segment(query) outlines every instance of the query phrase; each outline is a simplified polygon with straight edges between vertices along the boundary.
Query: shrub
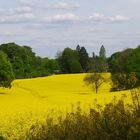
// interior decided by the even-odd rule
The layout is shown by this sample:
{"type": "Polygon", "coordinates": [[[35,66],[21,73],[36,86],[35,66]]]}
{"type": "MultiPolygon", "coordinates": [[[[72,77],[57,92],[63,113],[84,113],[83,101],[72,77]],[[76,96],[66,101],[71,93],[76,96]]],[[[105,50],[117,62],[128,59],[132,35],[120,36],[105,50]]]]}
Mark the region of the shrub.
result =
{"type": "Polygon", "coordinates": [[[96,105],[96,109],[90,108],[89,109],[89,113],[83,113],[81,110],[80,106],[77,107],[77,111],[75,112],[67,113],[65,118],[60,117],[58,123],[53,123],[53,119],[51,118],[47,119],[45,124],[41,125],[42,124],[36,124],[31,127],[27,135],[27,139],[32,140],[139,140],[140,138],[140,119],[137,114],[137,110],[132,106],[128,105],[125,106],[123,101],[119,100],[118,102],[113,102],[108,104],[103,107],[99,105],[96,105]]]}
{"type": "Polygon", "coordinates": [[[112,74],[111,78],[112,80],[112,90],[115,91],[119,91],[129,89],[133,89],[133,88],[138,86],[137,81],[138,83],[138,80],[136,76],[136,73],[134,72],[130,72],[132,73],[116,73],[112,74]]]}

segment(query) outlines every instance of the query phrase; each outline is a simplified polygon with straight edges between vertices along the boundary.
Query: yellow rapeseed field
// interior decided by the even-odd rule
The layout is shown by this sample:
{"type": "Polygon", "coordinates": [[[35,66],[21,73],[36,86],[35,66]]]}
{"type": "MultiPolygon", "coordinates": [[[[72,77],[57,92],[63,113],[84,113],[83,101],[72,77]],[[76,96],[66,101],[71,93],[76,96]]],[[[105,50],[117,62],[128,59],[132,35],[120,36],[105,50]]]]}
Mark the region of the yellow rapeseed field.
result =
{"type": "Polygon", "coordinates": [[[78,102],[80,102],[83,109],[85,109],[91,105],[97,100],[97,102],[103,105],[113,100],[114,96],[120,99],[123,93],[127,96],[125,99],[126,102],[131,102],[130,91],[114,92],[110,92],[111,83],[110,78],[110,74],[104,74],[107,80],[106,81],[99,90],[99,93],[97,94],[84,84],[83,79],[86,74],[68,74],[64,75],[58,75],[50,76],[42,78],[27,79],[23,80],[15,80],[12,84],[12,88],[10,89],[0,88],[0,134],[4,135],[8,140],[19,139],[23,139],[27,130],[29,129],[31,125],[37,121],[42,122],[48,117],[46,116],[54,114],[56,116],[61,113],[63,114],[68,111],[71,111],[73,105],[74,105],[78,102]]]}

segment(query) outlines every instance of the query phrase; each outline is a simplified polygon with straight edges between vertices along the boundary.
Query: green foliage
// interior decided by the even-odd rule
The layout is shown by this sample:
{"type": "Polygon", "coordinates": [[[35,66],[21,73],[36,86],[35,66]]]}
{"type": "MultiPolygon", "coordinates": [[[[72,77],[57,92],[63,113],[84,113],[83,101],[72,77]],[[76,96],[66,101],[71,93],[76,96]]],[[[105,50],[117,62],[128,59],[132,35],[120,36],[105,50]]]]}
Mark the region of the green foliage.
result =
{"type": "Polygon", "coordinates": [[[0,45],[0,51],[4,52],[7,56],[7,58],[11,66],[11,68],[15,76],[15,78],[28,78],[44,76],[60,73],[74,73],[87,72],[87,71],[99,73],[102,72],[107,72],[108,70],[108,64],[109,66],[109,70],[112,74],[113,88],[115,90],[129,89],[140,85],[140,64],[139,66],[140,58],[140,46],[139,46],[135,49],[127,49],[121,52],[114,53],[108,60],[106,57],[106,51],[104,46],[101,46],[99,54],[99,56],[96,56],[93,52],[93,57],[89,58],[88,54],[85,48],[86,47],[81,47],[78,45],[75,51],[69,48],[65,48],[63,52],[58,54],[57,53],[57,58],[55,59],[42,58],[35,55],[35,54],[29,46],[21,46],[14,43],[6,43],[8,44],[4,44],[0,45]],[[135,73],[135,77],[134,79],[134,75],[135,73]],[[134,82],[132,85],[132,81],[134,82]]]}
{"type": "Polygon", "coordinates": [[[43,67],[50,73],[59,73],[60,69],[59,65],[57,60],[53,59],[44,58],[42,59],[43,61],[43,67]]]}
{"type": "Polygon", "coordinates": [[[2,136],[0,136],[0,140],[7,140],[2,136]]]}
{"type": "Polygon", "coordinates": [[[65,48],[63,52],[62,53],[62,54],[58,59],[60,66],[62,70],[62,72],[67,73],[77,73],[82,71],[82,68],[79,62],[79,57],[77,51],[73,50],[69,48],[65,48]]]}
{"type": "Polygon", "coordinates": [[[133,49],[127,49],[121,52],[117,52],[112,55],[112,56],[109,58],[108,63],[109,61],[110,71],[114,73],[123,72],[137,72],[133,69],[134,68],[130,66],[130,64],[131,60],[134,64],[134,66],[137,62],[132,58],[132,53],[133,55],[134,51],[133,49]]]}
{"type": "Polygon", "coordinates": [[[109,66],[109,68],[112,73],[119,72],[120,72],[122,68],[121,69],[122,65],[120,64],[121,62],[120,63],[121,58],[120,60],[121,56],[121,53],[119,52],[117,52],[112,55],[111,56],[108,60],[109,66]]]}
{"type": "Polygon", "coordinates": [[[89,69],[89,57],[87,52],[85,48],[86,47],[81,47],[78,45],[76,49],[79,55],[79,61],[81,65],[84,72],[87,72],[89,69]]]}
{"type": "Polygon", "coordinates": [[[129,57],[128,56],[126,63],[127,61],[126,66],[126,70],[130,72],[135,72],[139,81],[138,82],[140,85],[140,62],[139,64],[140,60],[140,47],[139,45],[136,49],[135,48],[129,57]]]}
{"type": "Polygon", "coordinates": [[[6,54],[0,51],[0,86],[9,87],[10,87],[10,85],[14,78],[14,73],[13,73],[11,64],[8,60],[6,54]]]}
{"type": "Polygon", "coordinates": [[[106,58],[106,51],[104,46],[102,45],[99,52],[99,57],[100,57],[104,59],[106,58]]]}
{"type": "Polygon", "coordinates": [[[90,57],[89,68],[90,72],[99,72],[97,73],[102,72],[107,72],[108,70],[108,65],[106,55],[106,51],[104,46],[102,45],[100,49],[99,56],[96,56],[94,52],[93,52],[92,56],[93,55],[91,59],[90,57]]]}
{"type": "Polygon", "coordinates": [[[112,90],[118,90],[118,91],[122,90],[131,89],[137,86],[137,82],[138,80],[135,73],[133,72],[129,73],[116,73],[112,74],[111,79],[112,77],[112,83],[113,81],[112,85],[113,83],[112,87],[112,90]]]}
{"type": "Polygon", "coordinates": [[[65,48],[63,52],[60,54],[58,54],[58,59],[60,66],[61,69],[63,73],[72,73],[87,72],[89,68],[89,57],[87,52],[85,48],[84,47],[80,47],[79,44],[76,49],[77,50],[73,50],[69,48],[65,48]]]}
{"type": "Polygon", "coordinates": [[[95,57],[91,59],[90,58],[89,68],[90,72],[107,72],[108,70],[108,65],[105,59],[101,58],[96,56],[97,57],[95,57]]]}
{"type": "Polygon", "coordinates": [[[40,77],[49,75],[49,73],[45,66],[45,60],[44,62],[45,59],[40,58],[42,57],[37,56],[36,58],[35,56],[34,65],[33,63],[34,70],[33,70],[31,75],[34,77],[40,77]]]}
{"type": "Polygon", "coordinates": [[[84,78],[84,82],[88,85],[92,87],[92,89],[96,91],[97,94],[98,92],[98,91],[101,85],[105,82],[105,78],[103,77],[101,73],[91,73],[93,74],[89,74],[84,78]]]}
{"type": "Polygon", "coordinates": [[[35,55],[35,54],[30,47],[26,46],[20,46],[14,43],[7,43],[9,44],[4,44],[0,45],[0,50],[4,52],[7,56],[7,57],[10,62],[11,63],[13,72],[14,72],[15,78],[30,78],[35,77],[46,76],[55,73],[59,73],[60,69],[59,65],[57,60],[53,59],[43,58],[36,56],[35,55]]]}
{"type": "Polygon", "coordinates": [[[131,95],[133,103],[134,109],[136,113],[137,116],[140,117],[140,88],[135,88],[137,89],[131,89],[130,92],[131,90],[131,95]]]}
{"type": "Polygon", "coordinates": [[[15,78],[31,78],[35,77],[46,76],[51,74],[66,73],[76,73],[85,72],[89,71],[89,68],[92,68],[92,71],[101,72],[106,71],[106,66],[105,59],[101,58],[97,59],[94,59],[90,64],[90,59],[86,50],[85,47],[81,47],[78,45],[75,51],[69,48],[65,48],[63,52],[57,54],[57,58],[55,59],[42,58],[35,55],[35,54],[29,46],[21,46],[14,43],[6,43],[8,44],[4,44],[0,45],[0,51],[3,51],[7,56],[7,57],[10,62],[11,63],[13,72],[14,72],[15,78]],[[91,66],[94,65],[93,67],[91,66]]]}
{"type": "Polygon", "coordinates": [[[132,88],[140,85],[140,64],[139,66],[140,58],[140,46],[139,46],[135,49],[127,49],[121,52],[118,52],[114,54],[110,57],[108,61],[109,63],[110,70],[112,74],[112,80],[116,88],[114,89],[118,90],[125,89],[130,89],[132,88]],[[134,85],[132,81],[131,84],[128,84],[132,79],[134,80],[134,85]],[[134,77],[135,74],[135,79],[134,77]]]}
{"type": "Polygon", "coordinates": [[[77,112],[67,113],[65,118],[59,117],[58,122],[59,123],[54,123],[52,118],[47,118],[46,123],[44,124],[40,124],[38,123],[32,126],[29,131],[27,135],[27,139],[30,140],[139,140],[140,138],[140,123],[139,119],[140,119],[136,114],[137,114],[137,110],[134,109],[133,106],[127,105],[125,106],[123,100],[117,101],[114,98],[114,102],[108,104],[103,107],[97,104],[96,107],[97,109],[93,108],[89,108],[89,114],[83,113],[80,107],[80,105],[77,106],[77,112]]]}
{"type": "Polygon", "coordinates": [[[15,77],[18,78],[26,78],[30,77],[31,73],[31,72],[33,69],[33,60],[35,56],[34,57],[34,52],[33,54],[30,47],[24,46],[22,47],[14,43],[7,43],[9,44],[4,44],[0,45],[0,50],[7,54],[8,58],[12,65],[14,73],[15,73],[15,77]]]}

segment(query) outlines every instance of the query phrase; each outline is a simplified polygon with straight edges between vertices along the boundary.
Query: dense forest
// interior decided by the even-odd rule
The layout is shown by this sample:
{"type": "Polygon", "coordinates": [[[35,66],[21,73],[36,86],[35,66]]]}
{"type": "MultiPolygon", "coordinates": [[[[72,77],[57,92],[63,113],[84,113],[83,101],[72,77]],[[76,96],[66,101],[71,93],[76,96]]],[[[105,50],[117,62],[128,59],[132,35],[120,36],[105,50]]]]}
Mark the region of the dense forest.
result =
{"type": "Polygon", "coordinates": [[[55,59],[50,59],[47,57],[43,58],[38,56],[33,52],[31,47],[27,46],[21,46],[14,43],[6,43],[8,44],[4,44],[0,45],[0,86],[5,86],[5,87],[9,86],[14,79],[29,78],[47,76],[52,74],[69,73],[97,72],[99,73],[104,72],[111,72],[112,76],[113,85],[112,90],[122,90],[132,88],[139,85],[140,81],[140,46],[139,46],[135,49],[130,48],[122,51],[123,52],[116,52],[109,57],[106,57],[106,51],[104,46],[102,45],[100,49],[99,53],[97,56],[93,51],[92,56],[90,56],[85,48],[78,45],[75,49],[67,48],[66,48],[61,52],[57,53],[57,55],[55,59]]]}

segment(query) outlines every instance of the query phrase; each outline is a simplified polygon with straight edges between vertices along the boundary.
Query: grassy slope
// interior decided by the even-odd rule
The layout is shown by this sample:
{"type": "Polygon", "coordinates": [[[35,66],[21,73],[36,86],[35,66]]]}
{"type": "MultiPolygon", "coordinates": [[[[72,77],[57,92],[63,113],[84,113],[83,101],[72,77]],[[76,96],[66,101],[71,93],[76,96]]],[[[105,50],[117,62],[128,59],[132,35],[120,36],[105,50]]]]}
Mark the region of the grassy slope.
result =
{"type": "Polygon", "coordinates": [[[98,102],[103,105],[103,104],[107,103],[112,100],[114,96],[117,96],[119,99],[123,93],[127,95],[126,101],[130,103],[130,96],[129,91],[119,92],[115,94],[109,92],[110,88],[110,85],[109,74],[105,74],[105,76],[108,80],[107,81],[101,88],[99,91],[99,94],[95,94],[92,90],[83,83],[83,79],[85,75],[86,74],[72,74],[70,75],[56,75],[48,77],[23,80],[15,80],[12,84],[12,89],[8,90],[9,89],[0,89],[0,121],[1,119],[0,126],[0,132],[2,132],[7,138],[8,136],[9,138],[8,133],[10,133],[10,138],[13,139],[13,137],[23,134],[23,136],[25,132],[30,126],[33,123],[38,119],[38,120],[42,120],[46,118],[46,114],[52,109],[57,110],[61,110],[62,112],[65,110],[69,110],[71,107],[71,105],[76,103],[80,100],[81,104],[84,108],[88,107],[88,105],[93,103],[96,98],[97,98],[98,102]]]}

